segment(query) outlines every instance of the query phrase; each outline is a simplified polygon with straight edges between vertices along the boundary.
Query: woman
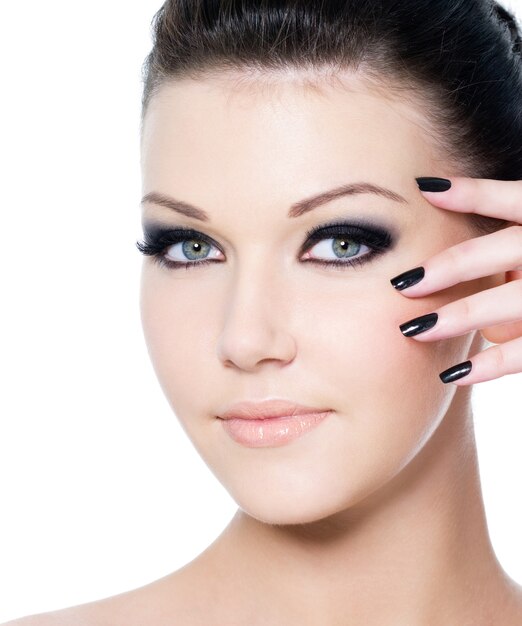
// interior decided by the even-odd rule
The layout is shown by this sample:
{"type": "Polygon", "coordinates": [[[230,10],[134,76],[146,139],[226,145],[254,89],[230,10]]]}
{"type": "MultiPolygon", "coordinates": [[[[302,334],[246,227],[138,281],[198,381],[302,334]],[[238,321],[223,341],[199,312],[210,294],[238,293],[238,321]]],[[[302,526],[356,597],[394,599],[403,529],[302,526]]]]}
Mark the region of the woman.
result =
{"type": "Polygon", "coordinates": [[[18,620],[11,624],[240,625],[521,625],[522,588],[504,572],[493,551],[484,514],[474,436],[471,394],[473,384],[522,371],[522,65],[520,32],[512,15],[490,0],[423,0],[284,3],[185,1],[166,2],[154,18],[155,44],[144,66],[142,146],[144,254],[141,301],[143,327],[152,362],[171,407],[204,461],[238,503],[238,511],[222,534],[200,555],[181,569],[146,586],[93,603],[18,620]]]}

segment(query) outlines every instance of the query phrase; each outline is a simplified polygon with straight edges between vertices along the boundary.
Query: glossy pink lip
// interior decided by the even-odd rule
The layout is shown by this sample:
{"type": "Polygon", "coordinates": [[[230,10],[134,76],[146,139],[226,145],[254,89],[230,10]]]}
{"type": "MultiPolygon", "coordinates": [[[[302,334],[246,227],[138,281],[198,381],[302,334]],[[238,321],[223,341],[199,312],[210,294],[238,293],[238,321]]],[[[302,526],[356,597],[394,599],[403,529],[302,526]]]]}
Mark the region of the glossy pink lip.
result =
{"type": "Polygon", "coordinates": [[[281,399],[274,399],[270,400],[256,402],[252,401],[241,401],[230,406],[225,410],[219,413],[218,417],[222,419],[236,419],[234,418],[249,420],[274,418],[321,413],[332,410],[327,408],[306,406],[298,403],[281,399]]]}
{"type": "Polygon", "coordinates": [[[250,447],[276,447],[286,444],[307,432],[319,424],[333,411],[329,409],[324,409],[306,406],[282,400],[273,400],[262,402],[243,402],[235,404],[218,416],[222,419],[223,428],[232,439],[241,444],[250,447]]]}

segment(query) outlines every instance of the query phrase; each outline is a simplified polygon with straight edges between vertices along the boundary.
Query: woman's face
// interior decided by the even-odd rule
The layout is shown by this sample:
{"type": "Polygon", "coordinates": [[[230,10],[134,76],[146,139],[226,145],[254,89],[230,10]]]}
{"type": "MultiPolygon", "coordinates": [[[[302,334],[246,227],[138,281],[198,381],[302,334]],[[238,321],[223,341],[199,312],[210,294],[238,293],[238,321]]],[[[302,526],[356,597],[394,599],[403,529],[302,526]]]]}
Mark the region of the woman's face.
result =
{"type": "Polygon", "coordinates": [[[325,86],[322,93],[302,88],[292,82],[235,89],[223,78],[165,84],[151,102],[145,122],[142,141],[143,194],[156,192],[196,206],[209,214],[205,222],[151,202],[143,203],[143,224],[193,229],[205,236],[206,243],[193,239],[166,247],[167,258],[180,263],[201,263],[187,268],[162,266],[147,256],[143,261],[141,311],[146,342],[158,378],[171,406],[199,454],[242,509],[259,520],[278,524],[312,522],[350,507],[392,479],[421,450],[464,388],[440,382],[438,372],[467,359],[477,332],[446,340],[422,343],[401,335],[399,324],[484,288],[483,280],[470,281],[422,298],[407,298],[392,287],[389,279],[472,235],[467,215],[434,208],[418,192],[415,176],[452,176],[460,173],[438,158],[432,136],[425,128],[421,110],[368,90],[358,79],[352,78],[344,90],[325,86]],[[333,411],[319,426],[285,445],[257,447],[244,446],[231,438],[216,415],[234,401],[282,398],[333,411]],[[304,248],[309,230],[339,222],[370,222],[390,234],[391,244],[370,259],[371,247],[332,233],[304,248]],[[298,216],[289,217],[290,205],[316,194],[353,183],[371,183],[401,195],[404,202],[370,192],[337,197],[298,216]],[[352,256],[361,260],[361,265],[324,265],[304,259],[347,262],[352,256]]]}

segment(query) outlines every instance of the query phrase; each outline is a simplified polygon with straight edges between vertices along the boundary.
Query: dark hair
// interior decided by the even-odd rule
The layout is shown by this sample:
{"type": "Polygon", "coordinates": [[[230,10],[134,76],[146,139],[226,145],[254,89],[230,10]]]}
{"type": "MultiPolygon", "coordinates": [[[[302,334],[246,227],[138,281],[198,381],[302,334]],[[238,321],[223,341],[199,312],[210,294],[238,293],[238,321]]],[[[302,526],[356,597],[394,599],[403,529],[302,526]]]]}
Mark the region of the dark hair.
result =
{"type": "MultiPolygon", "coordinates": [[[[421,103],[431,126],[430,133],[449,161],[458,164],[466,176],[504,180],[522,180],[522,43],[519,25],[510,12],[492,0],[294,0],[274,2],[267,0],[167,0],[154,16],[152,22],[153,47],[143,65],[142,127],[150,100],[166,81],[188,78],[197,79],[233,72],[245,77],[289,69],[318,69],[318,81],[336,79],[336,71],[357,70],[374,85],[421,103]]],[[[481,233],[492,232],[508,222],[471,213],[470,218],[481,233]]]]}

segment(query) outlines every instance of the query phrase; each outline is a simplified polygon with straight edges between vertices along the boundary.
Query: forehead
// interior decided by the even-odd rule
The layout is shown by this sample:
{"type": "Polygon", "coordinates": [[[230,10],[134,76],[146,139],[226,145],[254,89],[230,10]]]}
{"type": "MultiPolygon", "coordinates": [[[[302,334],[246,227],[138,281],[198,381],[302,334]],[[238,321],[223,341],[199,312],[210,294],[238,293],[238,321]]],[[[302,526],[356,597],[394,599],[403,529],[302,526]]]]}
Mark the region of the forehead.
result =
{"type": "Polygon", "coordinates": [[[407,87],[398,80],[390,83],[371,74],[346,70],[331,71],[316,69],[310,70],[288,69],[281,70],[241,70],[207,71],[198,79],[166,79],[150,102],[145,121],[146,130],[160,117],[178,115],[180,107],[187,115],[191,113],[215,117],[228,112],[233,114],[240,110],[256,114],[261,110],[272,106],[280,115],[285,104],[310,108],[314,106],[333,107],[337,104],[347,105],[352,102],[355,108],[358,102],[373,102],[373,106],[390,107],[398,114],[428,129],[429,123],[426,103],[420,90],[407,87]]]}
{"type": "Polygon", "coordinates": [[[204,181],[208,189],[239,189],[246,185],[261,189],[268,184],[292,186],[299,182],[300,196],[309,180],[313,192],[327,182],[367,179],[369,171],[379,175],[379,183],[394,185],[401,174],[411,176],[413,170],[417,171],[421,161],[435,156],[429,124],[421,104],[409,98],[399,98],[387,88],[376,88],[356,74],[316,77],[283,73],[266,76],[227,73],[198,80],[167,81],[151,101],[144,123],[142,139],[142,162],[144,189],[186,191],[190,193],[204,181]]]}

